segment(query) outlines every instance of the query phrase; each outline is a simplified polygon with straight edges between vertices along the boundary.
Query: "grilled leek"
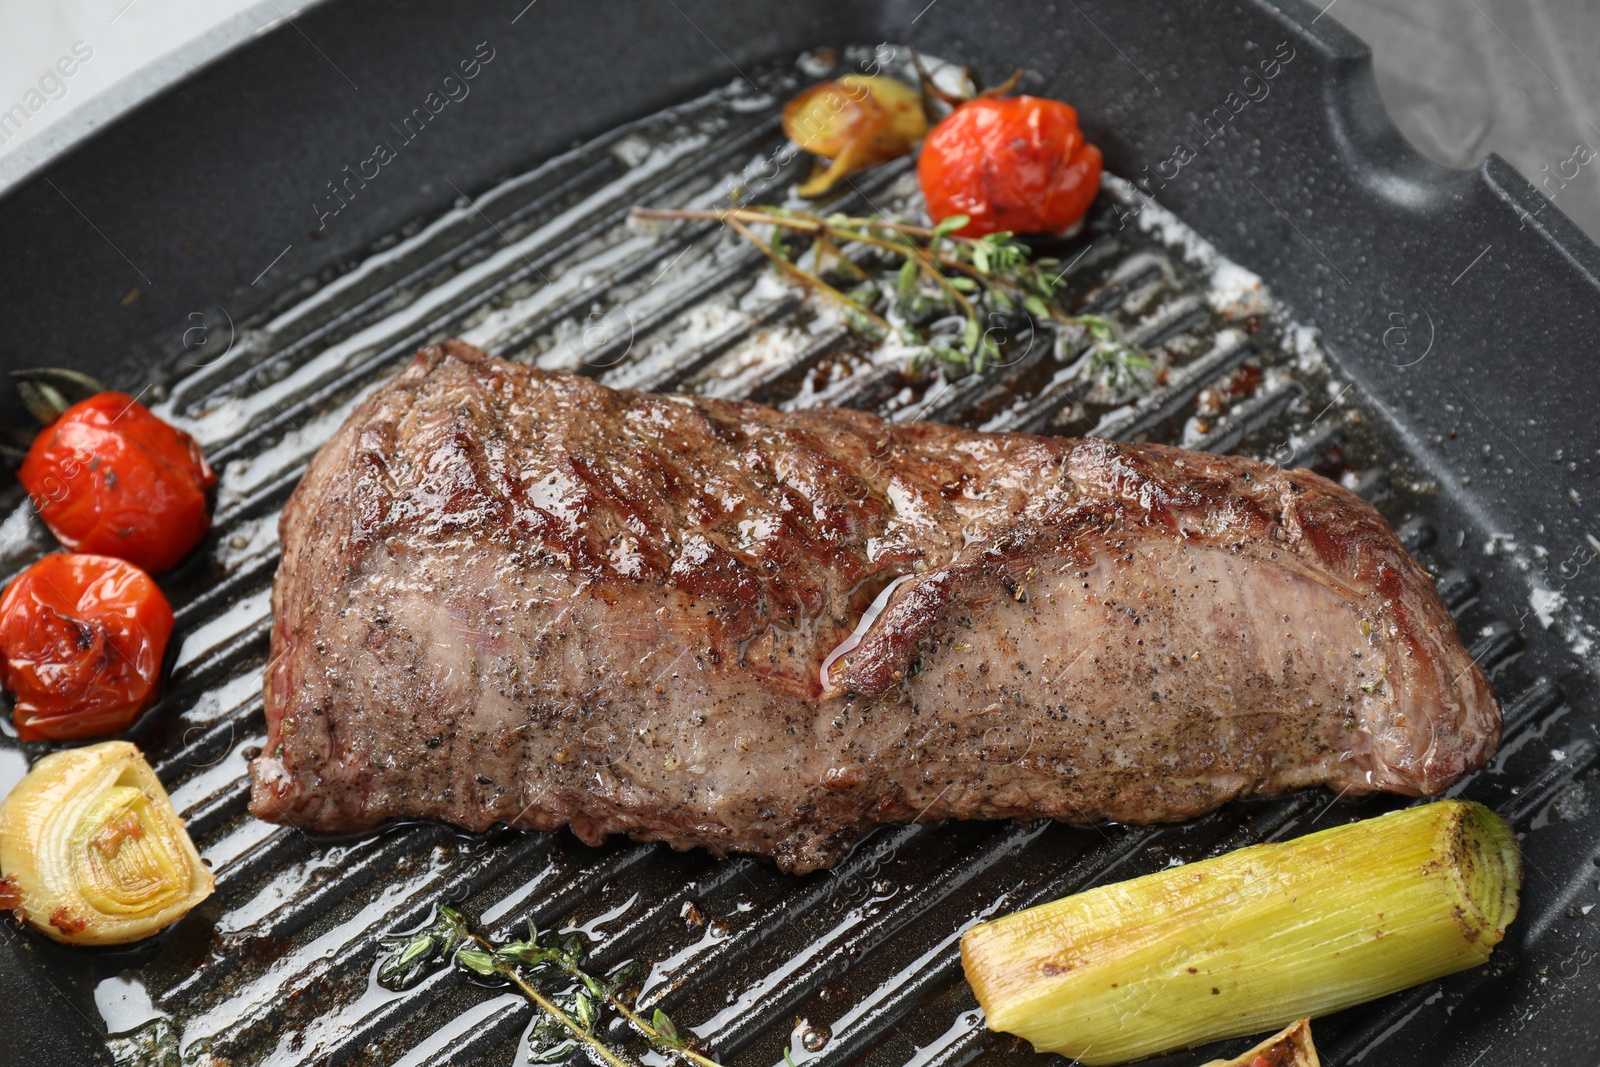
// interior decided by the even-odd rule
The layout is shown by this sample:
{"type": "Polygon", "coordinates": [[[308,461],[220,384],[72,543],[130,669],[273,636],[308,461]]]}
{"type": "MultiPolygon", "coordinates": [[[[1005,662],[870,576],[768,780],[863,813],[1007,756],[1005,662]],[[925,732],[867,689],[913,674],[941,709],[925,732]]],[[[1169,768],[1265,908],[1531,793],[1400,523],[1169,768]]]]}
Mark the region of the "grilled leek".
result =
{"type": "Polygon", "coordinates": [[[1522,865],[1514,836],[1505,822],[1478,803],[1442,801],[1319,832],[1291,842],[1258,846],[1089,891],[976,926],[962,938],[963,968],[992,1028],[1025,1037],[1040,1051],[1059,1052],[1089,1065],[1118,1064],[1167,1050],[1276,1028],[1301,1017],[1322,1015],[1485,962],[1516,914],[1522,865]]]}
{"type": "Polygon", "coordinates": [[[40,760],[0,806],[0,871],[5,875],[7,901],[31,926],[57,941],[80,945],[120,944],[147,937],[176,921],[212,893],[213,882],[159,780],[134,744],[113,741],[54,753],[40,760]]]}

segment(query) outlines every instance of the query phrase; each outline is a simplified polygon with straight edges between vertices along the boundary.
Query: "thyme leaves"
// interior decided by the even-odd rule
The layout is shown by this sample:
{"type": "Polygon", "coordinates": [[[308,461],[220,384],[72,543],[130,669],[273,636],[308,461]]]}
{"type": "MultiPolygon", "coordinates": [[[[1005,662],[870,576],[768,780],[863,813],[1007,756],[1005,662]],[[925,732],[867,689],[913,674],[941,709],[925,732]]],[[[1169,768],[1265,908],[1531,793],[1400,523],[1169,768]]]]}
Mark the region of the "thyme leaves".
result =
{"type": "Polygon", "coordinates": [[[786,278],[836,303],[851,330],[878,341],[893,337],[915,350],[912,370],[935,364],[949,374],[979,373],[1002,360],[1002,346],[1011,334],[1048,324],[1085,333],[1091,350],[1084,372],[1115,396],[1142,391],[1152,361],[1135,345],[1121,338],[1111,321],[1096,315],[1072,315],[1062,306],[1060,262],[1035,255],[1009,231],[968,238],[957,233],[971,220],[958,214],[929,227],[879,217],[825,216],[777,207],[742,207],[723,210],[684,210],[635,207],[633,214],[642,219],[710,219],[720,221],[758,248],[786,278]],[[844,253],[849,248],[869,249],[888,259],[893,268],[886,278],[876,278],[844,253]],[[856,282],[846,291],[821,277],[826,267],[856,282]],[[792,238],[810,239],[812,270],[799,265],[805,248],[792,238]],[[771,226],[771,237],[763,239],[754,226],[771,226]]]}
{"type": "Polygon", "coordinates": [[[545,1016],[530,1035],[537,1050],[536,1063],[563,1060],[581,1045],[610,1067],[639,1067],[636,1063],[607,1044],[601,1037],[599,1025],[606,1008],[620,1016],[655,1049],[702,1067],[721,1067],[716,1061],[698,1051],[660,1007],[646,1020],[629,1002],[617,977],[600,976],[588,969],[584,941],[576,934],[561,938],[555,931],[540,931],[530,920],[525,936],[498,945],[472,930],[458,911],[441,903],[429,925],[414,933],[383,938],[381,946],[388,953],[379,964],[377,978],[382,987],[399,992],[414,987],[430,974],[452,965],[483,979],[506,980],[524,994],[545,1016]],[[550,991],[558,983],[565,988],[559,992],[550,991]]]}

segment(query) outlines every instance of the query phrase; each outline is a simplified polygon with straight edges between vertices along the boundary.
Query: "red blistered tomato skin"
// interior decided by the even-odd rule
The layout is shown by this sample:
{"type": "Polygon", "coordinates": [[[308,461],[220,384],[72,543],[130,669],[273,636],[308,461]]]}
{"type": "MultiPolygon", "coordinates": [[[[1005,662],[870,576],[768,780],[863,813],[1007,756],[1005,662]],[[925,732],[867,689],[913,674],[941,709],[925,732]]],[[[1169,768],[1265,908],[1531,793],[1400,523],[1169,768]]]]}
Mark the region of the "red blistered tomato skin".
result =
{"type": "Polygon", "coordinates": [[[36,438],[17,475],[46,524],[67,549],[123,558],[155,574],[176,566],[210,530],[207,493],[217,480],[195,441],[123,393],[104,392],[72,406],[36,438]]]}
{"type": "Polygon", "coordinates": [[[1098,191],[1102,168],[1102,153],[1084,139],[1070,104],[1024,95],[1005,98],[980,98],[960,105],[934,128],[926,139],[919,160],[919,178],[930,216],[937,221],[955,215],[968,215],[972,221],[956,233],[973,238],[1002,230],[1020,233],[1061,233],[1083,218],[1098,191]]]}
{"type": "Polygon", "coordinates": [[[104,556],[57,553],[43,558],[14,579],[0,599],[0,647],[6,688],[15,694],[14,721],[21,740],[68,740],[121,732],[156,699],[162,663],[174,618],[166,598],[147,573],[126,561],[104,556]]]}

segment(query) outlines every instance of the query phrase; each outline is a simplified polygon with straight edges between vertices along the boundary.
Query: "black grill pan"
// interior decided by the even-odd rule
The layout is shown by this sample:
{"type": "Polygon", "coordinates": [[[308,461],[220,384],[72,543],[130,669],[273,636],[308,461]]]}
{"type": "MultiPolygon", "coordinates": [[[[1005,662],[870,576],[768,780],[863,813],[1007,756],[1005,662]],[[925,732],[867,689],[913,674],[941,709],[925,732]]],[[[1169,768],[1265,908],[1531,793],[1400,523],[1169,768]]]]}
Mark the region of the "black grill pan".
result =
{"type": "MultiPolygon", "coordinates": [[[[803,1063],[942,1066],[1033,1062],[1027,1046],[984,1030],[952,948],[964,924],[1089,885],[1379,812],[1398,801],[1341,802],[1317,793],[1236,805],[1180,828],[1073,828],[1044,823],[897,827],[873,835],[838,871],[791,880],[762,862],[617,842],[592,851],[565,834],[460,835],[439,826],[401,826],[354,840],[316,839],[250,821],[237,780],[258,737],[272,523],[309,450],[349,401],[426,341],[473,330],[505,356],[553,359],[600,327],[577,367],[604,380],[803,402],[802,381],[832,402],[1007,428],[1171,440],[1315,467],[1373,499],[1428,569],[1508,710],[1503,754],[1456,790],[1504,812],[1521,834],[1529,874],[1520,918],[1490,965],[1316,1023],[1327,1063],[1594,1063],[1600,1055],[1600,779],[1595,697],[1600,420],[1593,341],[1600,318],[1600,252],[1500,159],[1461,173],[1426,163],[1399,139],[1378,101],[1365,48],[1304,3],[1026,2],[735,3],[688,0],[524,0],[481,7],[334,0],[251,42],[100,132],[0,198],[0,352],[9,368],[49,363],[83,368],[180,416],[238,410],[208,449],[226,475],[215,536],[190,563],[166,579],[183,645],[163,702],[134,729],[219,874],[218,896],[166,936],[124,951],[68,951],[8,928],[0,938],[0,1062],[40,1066],[128,1061],[187,1032],[186,1063],[512,1063],[531,1017],[521,1000],[445,973],[394,999],[369,985],[377,936],[416,925],[445,897],[499,933],[528,917],[593,933],[598,962],[657,968],[644,996],[696,1031],[728,1067],[769,1067],[790,1044],[803,1063]],[[811,326],[797,300],[759,288],[760,263],[708,226],[640,235],[622,220],[629,203],[679,204],[741,179],[746,197],[779,197],[800,164],[780,159],[776,113],[806,49],[904,43],[998,79],[1022,65],[1028,90],[1073,101],[1116,176],[1074,245],[1069,291],[1081,306],[1119,317],[1174,368],[1149,403],[1103,412],[1050,381],[1038,354],[979,382],[908,400],[894,368],[875,368],[843,332],[811,326]],[[481,59],[468,95],[441,108],[368,183],[342,184],[463,61],[481,59]],[[1260,313],[1222,306],[1194,237],[1262,277],[1260,313]],[[1220,414],[1198,408],[1215,388],[1261,369],[1260,382],[1220,414]],[[770,335],[783,354],[741,376],[718,370],[770,335]],[[105,1018],[138,1018],[142,996],[161,1021],[107,1043],[105,1018]]],[[[5,491],[0,560],[7,575],[50,544],[13,485],[5,491]]],[[[902,163],[859,178],[848,209],[902,202],[910,178],[902,163]]],[[[1242,1040],[1158,1059],[1177,1067],[1243,1048],[1242,1040]]],[[[44,751],[0,738],[0,773],[44,751]]]]}

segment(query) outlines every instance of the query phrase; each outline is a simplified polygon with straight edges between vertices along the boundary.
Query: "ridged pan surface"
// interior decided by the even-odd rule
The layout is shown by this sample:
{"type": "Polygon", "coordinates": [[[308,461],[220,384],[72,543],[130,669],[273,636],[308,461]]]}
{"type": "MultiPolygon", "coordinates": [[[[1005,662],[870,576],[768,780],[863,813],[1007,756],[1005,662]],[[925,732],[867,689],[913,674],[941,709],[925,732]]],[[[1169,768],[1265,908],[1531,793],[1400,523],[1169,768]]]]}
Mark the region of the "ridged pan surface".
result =
{"type": "MultiPolygon", "coordinates": [[[[1026,1045],[988,1031],[959,970],[958,938],[973,922],[1088,887],[1374,814],[1403,802],[1392,798],[1353,803],[1319,792],[1240,803],[1184,826],[1138,828],[1027,823],[916,825],[879,830],[834,871],[792,879],[765,862],[616,841],[592,850],[565,833],[464,835],[437,825],[404,825],[336,841],[257,821],[246,814],[247,764],[264,739],[261,691],[279,510],[311,456],[356,403],[425,343],[458,335],[498,355],[588,374],[615,386],[757,399],[788,408],[831,403],[982,428],[1162,441],[1310,467],[1372,499],[1434,576],[1472,654],[1490,672],[1507,711],[1504,745],[1490,765],[1452,790],[1500,810],[1525,838],[1529,882],[1521,919],[1490,965],[1316,1023],[1324,1063],[1417,1063],[1490,1039],[1474,1026],[1515,1027],[1533,1003],[1585,1011],[1600,973],[1578,933],[1598,895],[1593,880],[1562,884],[1543,875],[1540,843],[1592,818],[1597,745],[1555,677],[1582,677],[1573,656],[1553,638],[1529,656],[1515,599],[1481,587],[1475,572],[1495,533],[1439,517],[1439,487],[1409,458],[1407,438],[1323,357],[1317,330],[1132,184],[1111,176],[1083,231],[1056,246],[1071,307],[1113,318],[1155,358],[1143,387],[1128,397],[1094,386],[1075,352],[1052,333],[1007,335],[1004,364],[973,376],[928,382],[906,375],[904,351],[881,351],[853,337],[833,310],[780,281],[757,252],[715,223],[635,224],[628,208],[783,202],[807,163],[783,149],[781,103],[825,67],[813,56],[750,68],[743,79],[600,136],[410,228],[339,275],[290,295],[246,325],[225,357],[163,383],[153,406],[200,438],[222,476],[211,556],[174,590],[178,648],[166,697],[136,730],[217,878],[216,896],[166,937],[114,954],[31,947],[64,984],[92,983],[118,1061],[246,1065],[528,1063],[533,1010],[518,994],[443,970],[404,994],[375,983],[380,938],[420,926],[446,900],[498,938],[535,923],[584,933],[602,970],[637,961],[642,1009],[661,1007],[729,1067],[781,1067],[786,1046],[797,1064],[939,1067],[1031,1061],[1026,1045]]],[[[856,176],[826,209],[889,214],[919,210],[914,170],[904,161],[856,176]]],[[[6,574],[51,547],[36,518],[21,504],[7,523],[6,574]]],[[[1160,1060],[1187,1065],[1249,1044],[1241,1040],[1160,1060]]],[[[838,53],[836,71],[862,67],[873,52],[855,47],[838,53]]],[[[637,1056],[647,1051],[618,1028],[615,1043],[637,1056]]]]}

